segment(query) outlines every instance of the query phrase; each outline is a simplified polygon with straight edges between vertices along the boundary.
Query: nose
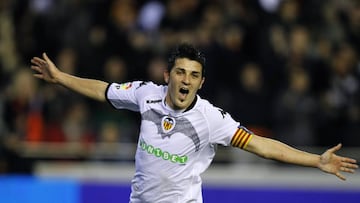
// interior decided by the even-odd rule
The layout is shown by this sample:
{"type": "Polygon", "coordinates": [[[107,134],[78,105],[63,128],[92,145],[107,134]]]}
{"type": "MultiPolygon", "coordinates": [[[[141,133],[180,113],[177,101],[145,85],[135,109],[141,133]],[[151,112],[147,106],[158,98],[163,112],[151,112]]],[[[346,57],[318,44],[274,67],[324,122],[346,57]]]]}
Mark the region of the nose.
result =
{"type": "Polygon", "coordinates": [[[190,75],[186,74],[184,74],[182,82],[185,84],[189,84],[190,82],[190,75]]]}

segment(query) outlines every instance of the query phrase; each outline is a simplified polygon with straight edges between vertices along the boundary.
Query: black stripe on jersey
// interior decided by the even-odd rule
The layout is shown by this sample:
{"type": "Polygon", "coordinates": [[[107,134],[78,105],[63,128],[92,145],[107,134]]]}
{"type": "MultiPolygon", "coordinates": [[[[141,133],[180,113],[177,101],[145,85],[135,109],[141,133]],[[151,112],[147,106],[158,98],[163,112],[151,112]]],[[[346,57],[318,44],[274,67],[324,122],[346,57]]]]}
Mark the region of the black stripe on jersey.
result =
{"type": "Polygon", "coordinates": [[[108,93],[109,90],[111,85],[113,84],[111,83],[109,83],[108,86],[107,85],[104,95],[105,93],[105,98],[108,103],[115,109],[116,109],[114,105],[110,102],[109,98],[107,97],[108,93]]]}
{"type": "Polygon", "coordinates": [[[195,97],[191,104],[190,105],[184,112],[186,112],[192,109],[195,105],[197,101],[197,96],[195,96],[195,97]]]}

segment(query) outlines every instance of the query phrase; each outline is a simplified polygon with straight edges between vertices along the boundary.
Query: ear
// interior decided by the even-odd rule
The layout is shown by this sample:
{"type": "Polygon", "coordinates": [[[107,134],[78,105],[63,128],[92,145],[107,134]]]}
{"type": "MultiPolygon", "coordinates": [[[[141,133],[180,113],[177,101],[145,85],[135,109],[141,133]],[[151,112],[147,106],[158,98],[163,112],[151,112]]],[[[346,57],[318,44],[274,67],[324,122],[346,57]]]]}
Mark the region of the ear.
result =
{"type": "Polygon", "coordinates": [[[165,70],[163,76],[164,74],[164,80],[166,83],[167,85],[169,82],[169,80],[170,74],[168,70],[165,70]]]}
{"type": "Polygon", "coordinates": [[[205,81],[205,77],[203,77],[199,87],[199,89],[201,89],[205,81]]]}

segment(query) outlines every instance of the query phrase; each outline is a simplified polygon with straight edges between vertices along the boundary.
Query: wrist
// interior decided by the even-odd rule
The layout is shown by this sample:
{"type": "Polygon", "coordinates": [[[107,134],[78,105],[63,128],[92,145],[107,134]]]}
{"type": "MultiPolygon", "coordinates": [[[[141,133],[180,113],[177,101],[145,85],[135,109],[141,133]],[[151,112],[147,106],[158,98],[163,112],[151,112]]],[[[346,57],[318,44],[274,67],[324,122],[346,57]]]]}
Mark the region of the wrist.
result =
{"type": "Polygon", "coordinates": [[[323,163],[322,159],[323,159],[321,155],[316,155],[316,158],[315,167],[320,169],[321,171],[322,169],[322,163],[323,163]]]}
{"type": "Polygon", "coordinates": [[[53,74],[53,78],[54,82],[55,83],[63,85],[66,84],[67,78],[67,77],[71,76],[70,75],[64,72],[59,71],[55,74],[53,74]]]}

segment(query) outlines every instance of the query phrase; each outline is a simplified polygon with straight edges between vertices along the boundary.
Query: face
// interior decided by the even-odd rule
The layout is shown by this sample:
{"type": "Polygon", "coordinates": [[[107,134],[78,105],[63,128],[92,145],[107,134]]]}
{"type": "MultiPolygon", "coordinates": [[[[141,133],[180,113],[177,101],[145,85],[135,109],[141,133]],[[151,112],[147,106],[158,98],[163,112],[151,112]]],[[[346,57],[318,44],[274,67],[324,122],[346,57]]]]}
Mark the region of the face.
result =
{"type": "Polygon", "coordinates": [[[204,77],[202,77],[202,66],[199,62],[185,58],[180,58],[175,60],[174,67],[171,69],[170,74],[167,70],[164,74],[164,78],[166,83],[168,83],[168,91],[166,97],[166,102],[172,109],[176,110],[180,110],[185,109],[190,106],[193,100],[195,99],[197,91],[201,88],[204,82],[204,77]]]}

